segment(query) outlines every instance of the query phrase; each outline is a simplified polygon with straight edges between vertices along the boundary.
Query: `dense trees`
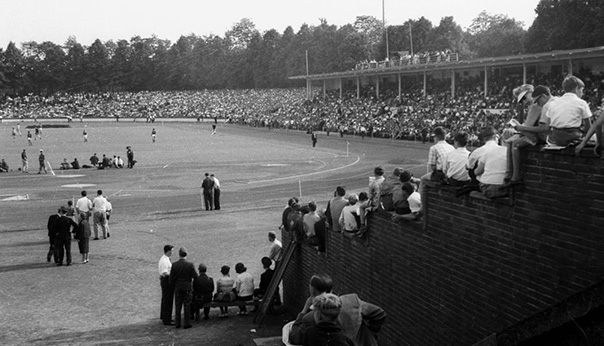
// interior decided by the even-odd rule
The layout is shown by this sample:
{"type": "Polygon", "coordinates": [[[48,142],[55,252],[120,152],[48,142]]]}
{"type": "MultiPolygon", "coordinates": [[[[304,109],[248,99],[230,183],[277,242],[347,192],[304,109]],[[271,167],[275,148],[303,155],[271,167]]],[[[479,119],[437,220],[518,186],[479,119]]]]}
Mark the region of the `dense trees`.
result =
{"type": "MultiPolygon", "coordinates": [[[[4,50],[0,49],[0,94],[14,94],[117,90],[135,91],[144,90],[179,90],[229,88],[263,88],[299,85],[300,81],[291,81],[286,77],[306,74],[306,52],[308,52],[308,69],[311,74],[344,71],[353,68],[357,62],[365,60],[384,60],[386,56],[386,38],[383,21],[370,16],[358,16],[354,23],[339,27],[322,18],[316,27],[304,24],[296,31],[290,26],[281,33],[273,29],[260,33],[251,20],[245,17],[231,27],[223,37],[215,35],[199,36],[192,34],[181,36],[175,43],[156,37],[135,37],[104,42],[97,39],[86,47],[70,36],[62,46],[51,42],[24,42],[19,49],[12,41],[4,50]]],[[[604,45],[604,0],[541,0],[536,9],[537,18],[527,32],[515,18],[481,12],[465,31],[450,17],[443,17],[437,27],[424,17],[408,21],[401,25],[387,25],[389,53],[393,59],[401,52],[434,52],[448,49],[459,54],[462,59],[490,56],[497,56],[604,45]]]]}

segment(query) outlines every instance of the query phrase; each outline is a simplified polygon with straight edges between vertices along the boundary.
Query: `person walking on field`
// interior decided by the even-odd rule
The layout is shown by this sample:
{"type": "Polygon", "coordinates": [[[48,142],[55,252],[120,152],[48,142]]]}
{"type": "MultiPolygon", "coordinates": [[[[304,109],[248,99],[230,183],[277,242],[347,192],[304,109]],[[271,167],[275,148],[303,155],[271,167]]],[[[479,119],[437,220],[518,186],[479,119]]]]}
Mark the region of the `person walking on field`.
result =
{"type": "Polygon", "coordinates": [[[151,134],[153,144],[154,143],[156,142],[156,132],[155,128],[153,128],[151,134]]]}

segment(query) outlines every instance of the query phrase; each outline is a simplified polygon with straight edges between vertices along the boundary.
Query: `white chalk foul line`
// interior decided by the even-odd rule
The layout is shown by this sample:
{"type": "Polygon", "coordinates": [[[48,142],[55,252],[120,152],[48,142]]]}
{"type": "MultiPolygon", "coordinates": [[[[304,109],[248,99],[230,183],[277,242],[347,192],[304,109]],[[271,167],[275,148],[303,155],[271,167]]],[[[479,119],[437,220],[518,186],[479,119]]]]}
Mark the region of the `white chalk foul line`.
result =
{"type": "Polygon", "coordinates": [[[265,180],[248,182],[247,184],[255,184],[271,182],[285,180],[293,179],[315,175],[327,173],[347,168],[356,164],[360,161],[360,158],[357,154],[357,157],[355,161],[351,163],[344,166],[338,167],[323,171],[309,173],[298,175],[279,178],[265,180]]]}

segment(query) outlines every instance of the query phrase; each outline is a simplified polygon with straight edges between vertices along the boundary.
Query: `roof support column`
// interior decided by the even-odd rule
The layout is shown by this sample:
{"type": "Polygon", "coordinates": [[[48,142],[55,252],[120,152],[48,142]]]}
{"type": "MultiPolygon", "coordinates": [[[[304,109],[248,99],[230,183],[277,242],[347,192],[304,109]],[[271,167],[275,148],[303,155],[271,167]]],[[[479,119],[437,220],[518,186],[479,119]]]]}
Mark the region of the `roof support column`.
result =
{"type": "Polygon", "coordinates": [[[356,79],[356,83],[357,89],[356,98],[359,99],[360,97],[360,79],[358,76],[356,79]]]}
{"type": "Polygon", "coordinates": [[[343,94],[342,89],[342,78],[340,78],[339,81],[339,90],[340,90],[339,94],[340,94],[339,96],[341,99],[343,94]]]}
{"type": "Polygon", "coordinates": [[[306,87],[307,99],[311,100],[311,80],[307,78],[306,81],[306,87]]]}
{"type": "Polygon", "coordinates": [[[401,75],[399,72],[398,77],[398,95],[399,99],[400,99],[402,91],[401,79],[401,75]]]}
{"type": "Polygon", "coordinates": [[[484,70],[484,97],[488,96],[488,69],[485,65],[484,70]]]}
{"type": "Polygon", "coordinates": [[[569,59],[568,62],[568,75],[573,75],[573,63],[572,59],[569,59]]]}
{"type": "Polygon", "coordinates": [[[379,76],[376,76],[376,98],[379,99],[380,93],[380,83],[379,76]]]}
{"type": "Polygon", "coordinates": [[[325,100],[326,96],[326,81],[324,78],[323,83],[323,97],[325,100]]]}
{"type": "Polygon", "coordinates": [[[455,71],[453,68],[451,71],[451,97],[454,98],[455,96],[455,71]]]}
{"type": "Polygon", "coordinates": [[[423,76],[423,88],[422,92],[424,97],[426,96],[427,90],[427,74],[425,70],[424,69],[423,76]]]}
{"type": "Polygon", "coordinates": [[[526,84],[527,78],[527,68],[526,63],[523,63],[523,84],[526,84]]]}

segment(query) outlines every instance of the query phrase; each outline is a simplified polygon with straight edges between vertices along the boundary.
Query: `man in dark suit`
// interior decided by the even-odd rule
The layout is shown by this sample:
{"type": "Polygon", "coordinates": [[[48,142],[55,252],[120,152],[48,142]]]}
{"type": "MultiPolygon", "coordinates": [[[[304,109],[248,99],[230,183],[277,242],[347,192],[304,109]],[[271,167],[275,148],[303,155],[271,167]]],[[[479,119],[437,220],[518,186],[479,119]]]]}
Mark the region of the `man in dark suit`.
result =
{"type": "Polygon", "coordinates": [[[205,178],[202,182],[201,188],[203,189],[204,202],[206,211],[207,210],[213,210],[214,205],[213,200],[214,181],[209,175],[209,173],[205,173],[205,178]]]}
{"type": "Polygon", "coordinates": [[[66,207],[63,206],[59,209],[60,217],[54,221],[52,229],[53,228],[55,235],[55,262],[57,266],[62,266],[64,255],[66,260],[66,265],[70,266],[72,261],[71,254],[71,228],[75,229],[79,226],[72,219],[66,216],[68,211],[66,207]]]}
{"type": "Polygon", "coordinates": [[[176,328],[181,328],[181,311],[184,304],[184,329],[191,328],[190,319],[191,295],[192,281],[198,278],[198,275],[192,262],[186,261],[187,251],[183,246],[179,250],[179,260],[171,265],[172,266],[169,278],[170,284],[173,288],[175,296],[175,306],[176,304],[175,318],[176,328]]]}
{"type": "Polygon", "coordinates": [[[49,217],[47,226],[48,232],[49,241],[50,245],[49,250],[47,254],[47,262],[51,262],[51,260],[53,257],[54,253],[55,237],[54,224],[56,220],[60,217],[60,209],[58,209],[57,213],[52,215],[49,217]]]}
{"type": "Polygon", "coordinates": [[[199,273],[199,277],[193,281],[193,308],[191,312],[191,317],[199,321],[199,311],[202,307],[204,311],[204,320],[208,320],[210,308],[208,307],[203,308],[203,304],[212,302],[212,294],[214,290],[214,282],[212,278],[207,276],[207,268],[202,262],[198,267],[199,273]]]}

